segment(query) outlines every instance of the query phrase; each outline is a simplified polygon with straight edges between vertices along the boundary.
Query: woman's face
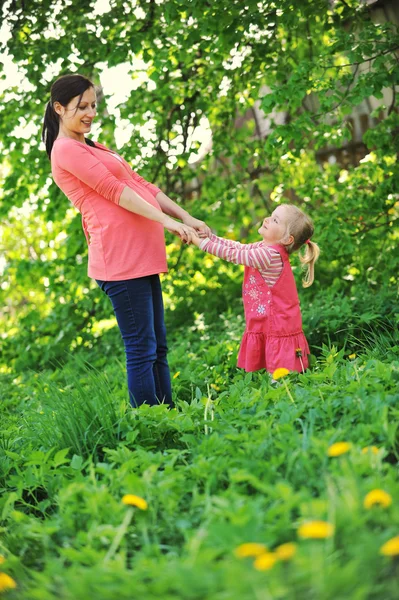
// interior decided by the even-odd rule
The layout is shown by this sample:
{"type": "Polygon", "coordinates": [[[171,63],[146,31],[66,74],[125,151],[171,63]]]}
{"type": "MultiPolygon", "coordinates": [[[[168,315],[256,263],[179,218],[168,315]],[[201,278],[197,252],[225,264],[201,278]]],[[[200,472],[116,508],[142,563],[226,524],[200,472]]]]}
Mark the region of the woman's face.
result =
{"type": "Polygon", "coordinates": [[[62,106],[59,102],[54,102],[54,109],[60,116],[60,129],[65,136],[72,137],[81,137],[90,132],[92,122],[96,115],[96,94],[94,88],[90,87],[84,92],[82,97],[79,102],[79,96],[73,97],[66,107],[62,106]]]}

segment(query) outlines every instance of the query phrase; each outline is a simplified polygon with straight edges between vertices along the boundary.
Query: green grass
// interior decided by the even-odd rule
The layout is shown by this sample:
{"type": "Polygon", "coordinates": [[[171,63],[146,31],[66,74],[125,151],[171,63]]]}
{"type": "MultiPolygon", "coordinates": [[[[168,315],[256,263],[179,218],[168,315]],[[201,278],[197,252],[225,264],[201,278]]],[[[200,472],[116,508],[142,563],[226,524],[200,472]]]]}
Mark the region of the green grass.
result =
{"type": "Polygon", "coordinates": [[[174,340],[170,357],[177,409],[169,410],[164,406],[131,409],[126,402],[123,366],[117,358],[107,359],[107,366],[95,368],[74,358],[61,370],[36,374],[3,373],[0,446],[0,552],[6,559],[0,569],[13,577],[19,587],[6,593],[6,598],[26,600],[75,600],[154,599],[271,600],[396,599],[398,560],[380,555],[380,547],[399,532],[397,461],[399,449],[399,361],[380,360],[374,352],[347,361],[342,350],[324,347],[314,369],[303,375],[291,374],[286,380],[295,403],[289,399],[284,384],[272,385],[266,373],[245,374],[234,366],[241,323],[232,315],[223,318],[215,328],[205,326],[200,317],[192,330],[174,340]],[[291,561],[277,561],[271,570],[257,571],[251,558],[237,559],[233,549],[245,542],[262,542],[272,551],[282,543],[295,542],[297,550],[291,561]],[[112,559],[104,560],[129,510],[120,500],[128,492],[147,499],[148,511],[133,510],[133,516],[112,559]],[[324,520],[334,525],[334,536],[320,540],[302,540],[297,529],[308,520],[324,520]],[[366,509],[363,504],[367,492],[383,488],[393,499],[391,506],[366,509]],[[351,442],[351,451],[337,458],[328,458],[328,447],[339,440],[351,442]],[[361,453],[365,446],[377,446],[378,453],[361,453]],[[208,422],[203,419],[208,404],[208,422]]]}

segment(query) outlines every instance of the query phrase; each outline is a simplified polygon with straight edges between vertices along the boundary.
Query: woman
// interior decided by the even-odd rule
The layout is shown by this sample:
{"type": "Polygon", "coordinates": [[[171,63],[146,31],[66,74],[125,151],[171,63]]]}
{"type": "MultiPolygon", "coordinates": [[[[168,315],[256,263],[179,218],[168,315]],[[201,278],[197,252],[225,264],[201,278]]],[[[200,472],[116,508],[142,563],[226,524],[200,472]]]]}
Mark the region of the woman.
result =
{"type": "Polygon", "coordinates": [[[45,113],[42,135],[51,164],[53,177],[56,183],[82,215],[82,222],[89,249],[88,274],[110,298],[125,346],[130,403],[136,407],[145,402],[153,406],[159,402],[172,403],[170,375],[167,359],[167,350],[163,303],[159,275],[167,271],[164,228],[177,235],[185,242],[190,243],[193,232],[210,232],[205,223],[192,217],[159,189],[135,173],[121,156],[102,145],[85,138],[96,115],[96,95],[93,83],[84,76],[74,74],[61,77],[51,86],[51,98],[45,113]]]}

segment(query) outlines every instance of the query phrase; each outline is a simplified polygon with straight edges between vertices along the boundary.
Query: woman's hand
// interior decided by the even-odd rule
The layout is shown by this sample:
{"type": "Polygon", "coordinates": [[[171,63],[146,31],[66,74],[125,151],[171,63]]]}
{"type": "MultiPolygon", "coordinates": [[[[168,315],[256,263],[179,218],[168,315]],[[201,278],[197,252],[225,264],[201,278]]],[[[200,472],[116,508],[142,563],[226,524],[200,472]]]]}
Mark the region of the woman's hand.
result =
{"type": "Polygon", "coordinates": [[[190,226],[184,223],[179,222],[166,215],[163,224],[166,229],[172,233],[178,235],[184,242],[188,244],[192,243],[192,239],[195,234],[195,230],[190,226]]]}
{"type": "Polygon", "coordinates": [[[210,229],[206,224],[206,223],[200,220],[195,218],[188,214],[188,215],[183,218],[183,223],[197,231],[197,233],[204,234],[205,234],[205,237],[209,237],[211,235],[211,231],[210,229]]]}

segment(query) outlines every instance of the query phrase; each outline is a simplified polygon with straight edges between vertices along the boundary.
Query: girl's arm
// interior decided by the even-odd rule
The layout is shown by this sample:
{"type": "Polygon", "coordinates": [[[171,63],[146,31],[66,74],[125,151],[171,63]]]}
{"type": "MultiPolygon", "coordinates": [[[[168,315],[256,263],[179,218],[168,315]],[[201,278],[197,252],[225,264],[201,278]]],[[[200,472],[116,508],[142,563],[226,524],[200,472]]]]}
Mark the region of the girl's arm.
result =
{"type": "Polygon", "coordinates": [[[209,238],[200,239],[197,235],[193,237],[193,243],[203,250],[218,257],[230,262],[255,268],[263,272],[273,266],[273,262],[277,253],[278,260],[281,260],[279,254],[270,249],[261,243],[249,244],[242,244],[238,242],[232,242],[224,238],[220,238],[212,234],[209,238]]]}
{"type": "MultiPolygon", "coordinates": [[[[213,240],[217,240],[219,244],[224,246],[227,247],[239,249],[242,249],[254,246],[256,244],[247,245],[249,244],[243,244],[237,241],[217,236],[211,232],[208,236],[209,239],[213,241],[213,240]]],[[[202,237],[203,241],[205,238],[202,237]]]]}

